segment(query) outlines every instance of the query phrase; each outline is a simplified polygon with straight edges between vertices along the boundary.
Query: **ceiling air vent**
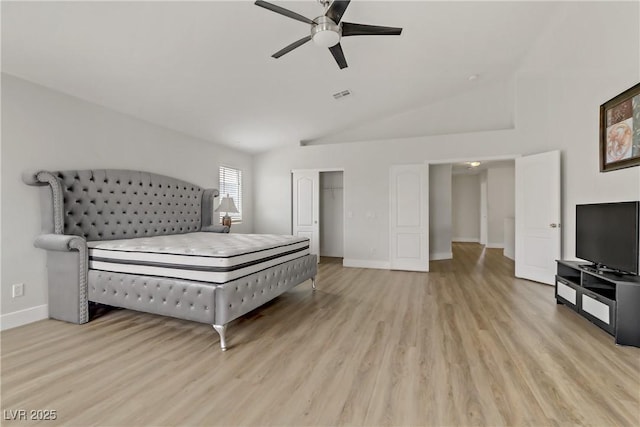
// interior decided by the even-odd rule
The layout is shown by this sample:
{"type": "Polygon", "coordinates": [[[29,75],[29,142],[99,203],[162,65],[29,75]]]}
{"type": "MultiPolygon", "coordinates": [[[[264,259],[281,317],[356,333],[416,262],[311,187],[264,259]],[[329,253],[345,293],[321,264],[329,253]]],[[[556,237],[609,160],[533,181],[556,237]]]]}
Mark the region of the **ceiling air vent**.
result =
{"type": "Polygon", "coordinates": [[[351,95],[351,94],[350,90],[347,89],[333,94],[334,99],[336,99],[337,100],[345,97],[351,95]]]}

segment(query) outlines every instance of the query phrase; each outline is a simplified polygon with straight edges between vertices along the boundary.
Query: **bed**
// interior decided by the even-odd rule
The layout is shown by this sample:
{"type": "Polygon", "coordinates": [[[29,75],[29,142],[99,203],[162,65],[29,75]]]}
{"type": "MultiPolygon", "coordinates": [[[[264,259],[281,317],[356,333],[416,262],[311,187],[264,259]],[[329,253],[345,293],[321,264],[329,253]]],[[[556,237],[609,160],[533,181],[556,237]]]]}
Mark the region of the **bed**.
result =
{"type": "Polygon", "coordinates": [[[317,270],[317,257],[309,253],[309,241],[305,238],[278,235],[230,234],[228,228],[213,223],[214,198],[218,196],[218,190],[207,189],[173,178],[146,172],[110,169],[106,170],[41,171],[24,173],[24,183],[41,187],[42,219],[43,232],[35,240],[35,246],[47,250],[47,262],[50,318],[81,324],[90,321],[89,303],[102,304],[211,324],[218,333],[222,350],[226,350],[226,331],[228,323],[258,307],[299,284],[310,280],[314,290],[317,270]]]}

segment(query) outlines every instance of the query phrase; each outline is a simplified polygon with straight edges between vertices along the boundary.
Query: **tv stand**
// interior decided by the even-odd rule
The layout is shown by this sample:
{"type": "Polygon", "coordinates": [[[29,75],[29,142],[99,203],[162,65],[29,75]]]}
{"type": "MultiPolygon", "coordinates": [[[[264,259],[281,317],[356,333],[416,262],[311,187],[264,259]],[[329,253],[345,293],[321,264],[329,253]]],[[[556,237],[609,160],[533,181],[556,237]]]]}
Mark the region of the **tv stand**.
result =
{"type": "Polygon", "coordinates": [[[574,261],[558,260],[555,287],[556,300],[558,304],[564,304],[607,332],[615,337],[616,344],[640,347],[640,276],[626,275],[618,272],[614,273],[600,269],[591,264],[574,261]]]}

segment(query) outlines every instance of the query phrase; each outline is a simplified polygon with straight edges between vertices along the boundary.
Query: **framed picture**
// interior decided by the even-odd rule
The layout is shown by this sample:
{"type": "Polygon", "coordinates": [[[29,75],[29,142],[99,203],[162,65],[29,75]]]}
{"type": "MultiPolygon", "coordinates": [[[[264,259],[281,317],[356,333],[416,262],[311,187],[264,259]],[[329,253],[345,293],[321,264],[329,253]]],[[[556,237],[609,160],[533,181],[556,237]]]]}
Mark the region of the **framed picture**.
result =
{"type": "Polygon", "coordinates": [[[600,106],[600,171],[603,172],[640,165],[640,83],[606,102],[600,106]]]}

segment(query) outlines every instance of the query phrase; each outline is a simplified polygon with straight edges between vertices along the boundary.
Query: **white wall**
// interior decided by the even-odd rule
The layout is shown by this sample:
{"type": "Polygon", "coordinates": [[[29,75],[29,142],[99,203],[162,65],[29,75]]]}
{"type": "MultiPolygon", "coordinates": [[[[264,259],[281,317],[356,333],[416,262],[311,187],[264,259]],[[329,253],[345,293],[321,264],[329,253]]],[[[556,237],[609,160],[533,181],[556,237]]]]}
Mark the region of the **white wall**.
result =
{"type": "Polygon", "coordinates": [[[487,173],[488,207],[488,238],[487,247],[500,248],[504,247],[504,224],[506,218],[513,218],[515,214],[515,167],[488,168],[487,173]]]}
{"type": "Polygon", "coordinates": [[[414,164],[420,160],[433,159],[451,159],[459,157],[460,152],[466,153],[465,158],[497,157],[512,150],[514,131],[498,131],[475,134],[462,134],[434,137],[329,145],[290,148],[262,154],[254,158],[255,191],[254,198],[257,214],[254,221],[256,233],[290,233],[290,217],[281,215],[283,211],[291,211],[290,171],[294,169],[339,168],[344,170],[345,206],[345,259],[388,262],[389,256],[389,167],[393,164],[414,164]]]}
{"type": "Polygon", "coordinates": [[[429,246],[430,260],[439,260],[452,258],[452,250],[451,246],[452,238],[452,164],[429,165],[429,246]]]}
{"type": "Polygon", "coordinates": [[[344,257],[344,214],[343,191],[343,172],[333,171],[335,172],[320,172],[320,255],[330,257],[344,257]]]}
{"type": "Polygon", "coordinates": [[[566,12],[558,17],[557,25],[541,37],[525,59],[518,75],[516,118],[525,146],[538,146],[539,152],[555,149],[562,150],[562,204],[563,258],[575,258],[575,205],[581,203],[630,200],[638,200],[640,192],[638,185],[639,167],[604,173],[599,172],[598,140],[599,128],[599,106],[640,81],[640,2],[576,2],[564,4],[566,12]],[[616,22],[616,25],[602,25],[603,22],[616,22]]]}
{"type": "Polygon", "coordinates": [[[524,155],[559,149],[563,152],[563,257],[574,257],[574,204],[593,201],[638,199],[640,167],[602,174],[598,167],[598,108],[600,104],[636,83],[640,75],[639,4],[635,2],[598,3],[582,2],[563,4],[564,13],[559,13],[555,25],[550,27],[524,61],[516,78],[515,129],[341,144],[288,148],[259,155],[254,158],[255,188],[255,203],[260,213],[255,219],[256,232],[289,233],[289,218],[281,212],[291,210],[290,169],[335,167],[344,169],[346,222],[345,227],[345,257],[382,263],[388,261],[389,244],[388,185],[389,165],[397,164],[472,158],[480,160],[520,154],[524,155]],[[616,22],[616,25],[602,25],[603,22],[616,22]],[[367,218],[367,211],[376,214],[367,218]]]}
{"type": "MultiPolygon", "coordinates": [[[[2,235],[2,264],[1,311],[3,315],[21,310],[33,309],[41,313],[43,305],[47,304],[45,252],[33,247],[33,240],[40,231],[40,209],[37,188],[24,185],[21,180],[21,173],[26,170],[48,170],[110,168],[143,170],[175,177],[209,188],[218,186],[218,165],[222,163],[242,169],[244,176],[244,221],[232,227],[234,232],[249,232],[253,231],[252,204],[252,158],[248,155],[159,127],[81,100],[2,73],[2,235]],[[12,283],[25,283],[25,296],[11,299],[12,283]]],[[[12,322],[12,316],[3,316],[3,322],[12,322]]]]}
{"type": "Polygon", "coordinates": [[[455,242],[479,242],[480,236],[480,190],[479,175],[475,174],[468,175],[464,174],[457,174],[452,176],[452,240],[455,242]]]}
{"type": "Polygon", "coordinates": [[[479,206],[480,214],[480,244],[486,245],[488,240],[488,208],[487,193],[488,195],[487,186],[487,170],[482,170],[479,175],[480,195],[480,208],[479,206]]]}

